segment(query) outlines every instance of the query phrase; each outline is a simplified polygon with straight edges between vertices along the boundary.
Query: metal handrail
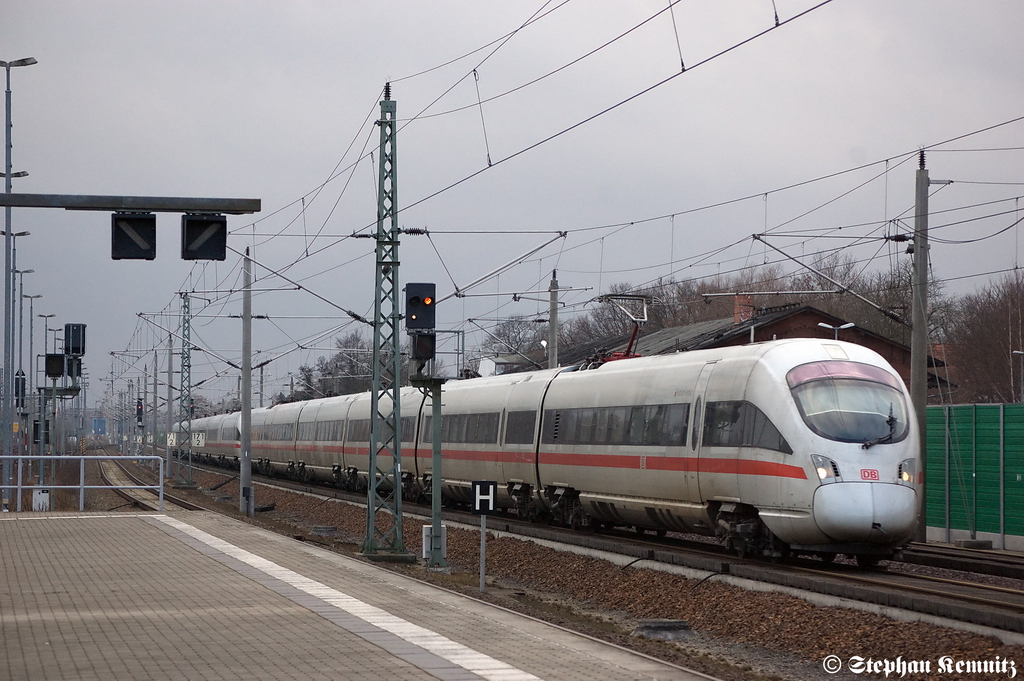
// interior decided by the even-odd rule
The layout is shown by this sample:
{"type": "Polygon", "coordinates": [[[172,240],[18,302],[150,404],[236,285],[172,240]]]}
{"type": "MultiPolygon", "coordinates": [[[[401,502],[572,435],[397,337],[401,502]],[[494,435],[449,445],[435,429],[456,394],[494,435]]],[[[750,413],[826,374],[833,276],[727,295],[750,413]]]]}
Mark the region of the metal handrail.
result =
{"type": "Polygon", "coordinates": [[[0,485],[0,490],[17,489],[17,512],[21,512],[22,496],[22,491],[28,489],[79,489],[79,511],[84,511],[84,492],[88,489],[145,489],[158,491],[159,510],[163,512],[163,485],[165,461],[163,457],[150,455],[128,456],[54,455],[35,456],[15,455],[0,456],[0,461],[10,460],[18,462],[18,469],[17,473],[18,481],[16,485],[0,485]],[[158,483],[151,485],[124,485],[120,486],[102,485],[85,485],[85,464],[86,460],[93,461],[110,460],[155,461],[159,462],[159,472],[158,483]],[[25,460],[59,460],[63,461],[76,460],[80,461],[80,476],[78,485],[23,485],[22,480],[22,468],[25,460]]]}

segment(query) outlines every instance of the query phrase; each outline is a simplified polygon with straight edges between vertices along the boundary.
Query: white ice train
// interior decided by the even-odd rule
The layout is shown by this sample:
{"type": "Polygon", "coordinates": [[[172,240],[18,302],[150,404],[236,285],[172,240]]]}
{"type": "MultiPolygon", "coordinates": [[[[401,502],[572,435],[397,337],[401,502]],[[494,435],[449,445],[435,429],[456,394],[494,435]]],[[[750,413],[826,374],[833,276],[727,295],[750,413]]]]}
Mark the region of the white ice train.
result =
{"type": "MultiPolygon", "coordinates": [[[[917,430],[906,388],[896,371],[876,353],[859,345],[815,339],[794,339],[609,362],[592,369],[574,367],[447,382],[442,398],[443,495],[448,502],[468,503],[472,480],[499,480],[499,504],[527,517],[552,519],[576,527],[632,526],[640,530],[689,532],[719,536],[737,552],[779,557],[797,553],[816,554],[828,560],[842,552],[866,565],[890,556],[912,538],[917,520],[920,461],[917,430]]],[[[277,405],[252,412],[252,462],[256,471],[365,489],[369,456],[370,396],[366,393],[277,405]]],[[[402,391],[401,443],[403,494],[410,499],[431,488],[430,402],[412,388],[402,391]]],[[[193,420],[194,455],[237,468],[239,449],[238,413],[193,420]]]]}

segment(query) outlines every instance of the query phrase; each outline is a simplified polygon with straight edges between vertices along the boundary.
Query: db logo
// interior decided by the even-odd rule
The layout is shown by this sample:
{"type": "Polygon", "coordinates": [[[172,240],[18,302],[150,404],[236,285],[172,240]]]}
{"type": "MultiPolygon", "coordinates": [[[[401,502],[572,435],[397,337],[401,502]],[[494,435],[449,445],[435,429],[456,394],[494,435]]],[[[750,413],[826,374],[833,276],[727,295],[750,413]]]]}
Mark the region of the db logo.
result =
{"type": "Polygon", "coordinates": [[[871,480],[876,481],[880,479],[878,470],[874,469],[861,469],[860,473],[862,480],[871,480]]]}

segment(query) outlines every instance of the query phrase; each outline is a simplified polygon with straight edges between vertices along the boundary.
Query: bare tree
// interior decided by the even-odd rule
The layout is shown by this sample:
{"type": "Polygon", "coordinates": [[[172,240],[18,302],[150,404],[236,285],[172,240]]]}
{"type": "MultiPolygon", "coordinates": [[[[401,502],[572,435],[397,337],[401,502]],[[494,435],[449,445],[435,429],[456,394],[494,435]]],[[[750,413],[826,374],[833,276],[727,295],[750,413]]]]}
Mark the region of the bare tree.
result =
{"type": "Polygon", "coordinates": [[[954,401],[962,403],[987,402],[1017,402],[1020,394],[1019,358],[1012,351],[1024,351],[1024,339],[1022,335],[1022,307],[1024,303],[1024,282],[1018,273],[990,285],[973,294],[963,296],[952,308],[948,328],[947,356],[952,367],[954,381],[958,386],[954,401]]]}

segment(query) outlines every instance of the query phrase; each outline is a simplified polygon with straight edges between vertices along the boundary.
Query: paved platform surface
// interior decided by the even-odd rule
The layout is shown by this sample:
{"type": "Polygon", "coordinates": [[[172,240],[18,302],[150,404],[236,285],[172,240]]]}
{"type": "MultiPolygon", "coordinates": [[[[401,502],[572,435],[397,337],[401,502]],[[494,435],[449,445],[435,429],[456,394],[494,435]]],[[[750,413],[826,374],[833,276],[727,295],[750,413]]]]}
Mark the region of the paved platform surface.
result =
{"type": "Polygon", "coordinates": [[[143,514],[3,514],[0,518],[0,679],[160,680],[177,679],[313,680],[317,679],[576,680],[708,679],[702,675],[623,650],[475,600],[432,587],[359,560],[337,554],[224,517],[199,511],[143,514]]]}

